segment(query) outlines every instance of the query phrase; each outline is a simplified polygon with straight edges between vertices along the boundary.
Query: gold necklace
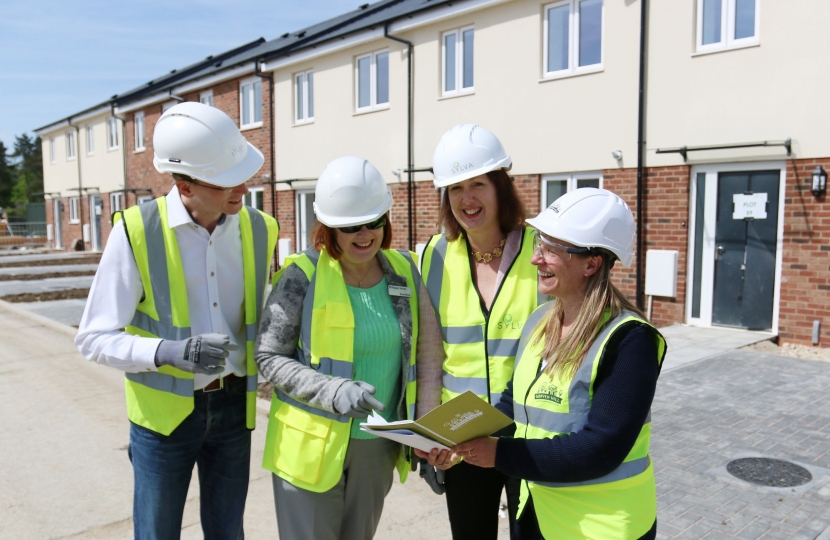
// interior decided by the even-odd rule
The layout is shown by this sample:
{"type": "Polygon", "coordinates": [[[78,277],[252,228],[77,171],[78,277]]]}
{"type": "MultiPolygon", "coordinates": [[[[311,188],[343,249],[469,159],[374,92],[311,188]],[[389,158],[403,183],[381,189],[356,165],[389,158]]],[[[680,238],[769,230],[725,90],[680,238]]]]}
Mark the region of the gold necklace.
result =
{"type": "Polygon", "coordinates": [[[499,246],[493,249],[492,253],[483,253],[476,251],[471,250],[471,254],[477,262],[490,263],[494,258],[498,258],[502,256],[504,247],[506,243],[506,238],[501,240],[499,246]]]}
{"type": "Polygon", "coordinates": [[[369,268],[363,276],[362,278],[358,279],[350,272],[346,268],[346,267],[341,264],[342,270],[354,280],[356,280],[358,284],[357,287],[362,289],[362,281],[366,279],[368,275],[373,269],[373,265],[370,264],[369,268]]]}

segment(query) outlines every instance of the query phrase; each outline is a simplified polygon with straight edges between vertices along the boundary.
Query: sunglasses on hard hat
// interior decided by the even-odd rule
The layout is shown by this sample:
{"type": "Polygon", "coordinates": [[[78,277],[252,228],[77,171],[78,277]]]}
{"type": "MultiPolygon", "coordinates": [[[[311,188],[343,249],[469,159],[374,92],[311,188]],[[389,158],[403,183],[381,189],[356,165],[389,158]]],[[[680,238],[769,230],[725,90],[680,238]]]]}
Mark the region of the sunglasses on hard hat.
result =
{"type": "Polygon", "coordinates": [[[336,228],[341,232],[350,234],[359,232],[364,226],[370,230],[376,230],[386,226],[387,222],[387,217],[388,216],[384,215],[372,222],[358,225],[341,227],[336,228]]]}

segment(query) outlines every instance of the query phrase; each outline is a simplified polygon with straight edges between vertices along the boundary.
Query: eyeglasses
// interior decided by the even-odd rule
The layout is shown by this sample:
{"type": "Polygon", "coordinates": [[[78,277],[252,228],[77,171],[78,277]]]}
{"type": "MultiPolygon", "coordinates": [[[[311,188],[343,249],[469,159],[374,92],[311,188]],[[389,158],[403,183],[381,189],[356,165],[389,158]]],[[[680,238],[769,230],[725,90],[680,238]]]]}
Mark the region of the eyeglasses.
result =
{"type": "Polygon", "coordinates": [[[589,253],[592,251],[588,248],[582,247],[568,247],[554,242],[543,237],[537,231],[534,236],[534,252],[548,263],[553,263],[555,259],[559,259],[563,261],[569,261],[574,253],[578,254],[589,253]]]}
{"type": "Polygon", "coordinates": [[[338,227],[338,230],[344,233],[356,233],[360,231],[364,226],[369,230],[376,230],[386,226],[387,222],[387,217],[388,216],[384,215],[372,222],[353,226],[338,227]]]}

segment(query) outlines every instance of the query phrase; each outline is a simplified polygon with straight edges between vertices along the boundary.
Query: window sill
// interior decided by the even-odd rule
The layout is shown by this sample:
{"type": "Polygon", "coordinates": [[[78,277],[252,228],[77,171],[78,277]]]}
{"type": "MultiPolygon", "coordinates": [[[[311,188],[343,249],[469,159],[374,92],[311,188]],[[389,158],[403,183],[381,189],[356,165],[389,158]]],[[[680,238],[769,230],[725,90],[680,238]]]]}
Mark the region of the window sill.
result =
{"type": "Polygon", "coordinates": [[[466,90],[463,92],[459,92],[454,94],[438,96],[437,100],[440,101],[452,99],[469,96],[475,95],[474,89],[472,90],[466,90]]]}
{"type": "Polygon", "coordinates": [[[80,224],[80,220],[78,219],[74,220],[69,220],[68,223],[70,225],[80,224]]]}
{"type": "Polygon", "coordinates": [[[77,159],[74,157],[67,157],[67,161],[74,161],[77,159]]]}
{"type": "Polygon", "coordinates": [[[735,44],[721,47],[709,50],[697,51],[691,53],[691,57],[703,56],[730,51],[755,47],[760,47],[760,41],[754,41],[756,42],[749,43],[735,44]]]}
{"type": "Polygon", "coordinates": [[[95,155],[94,152],[92,153],[87,153],[87,156],[90,157],[94,156],[95,155]]]}
{"type": "Polygon", "coordinates": [[[143,153],[146,149],[146,147],[142,147],[134,150],[134,154],[141,153],[143,153]]]}
{"type": "Polygon", "coordinates": [[[119,150],[119,147],[110,147],[112,148],[108,148],[108,152],[110,152],[114,151],[119,150]]]}
{"type": "Polygon", "coordinates": [[[263,122],[260,122],[262,121],[250,124],[244,126],[240,126],[240,131],[245,131],[253,129],[261,128],[263,126],[263,122]]]}
{"type": "Polygon", "coordinates": [[[352,116],[356,116],[368,114],[383,111],[389,110],[389,104],[383,104],[385,105],[372,108],[368,108],[363,110],[359,110],[352,113],[352,116]]]}
{"type": "Polygon", "coordinates": [[[295,123],[291,126],[294,127],[299,127],[314,124],[314,117],[309,120],[299,121],[295,121],[295,123]]]}
{"type": "Polygon", "coordinates": [[[563,73],[561,74],[545,75],[540,79],[538,81],[539,83],[543,83],[547,82],[593,74],[604,72],[604,68],[601,64],[599,67],[592,69],[584,69],[579,71],[563,73]]]}

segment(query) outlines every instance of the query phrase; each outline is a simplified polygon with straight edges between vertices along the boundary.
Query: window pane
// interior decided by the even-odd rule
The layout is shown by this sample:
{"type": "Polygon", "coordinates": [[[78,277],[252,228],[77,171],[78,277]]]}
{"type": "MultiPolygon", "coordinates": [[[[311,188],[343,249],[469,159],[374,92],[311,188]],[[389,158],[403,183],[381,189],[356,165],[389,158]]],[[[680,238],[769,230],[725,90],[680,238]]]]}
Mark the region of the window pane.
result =
{"type": "Polygon", "coordinates": [[[255,202],[254,207],[261,211],[263,210],[263,191],[258,191],[252,192],[255,197],[255,202]]]}
{"type": "Polygon", "coordinates": [[[261,82],[255,82],[254,85],[254,122],[261,122],[262,118],[262,87],[261,82]]]}
{"type": "Polygon", "coordinates": [[[703,1],[702,32],[702,44],[704,45],[721,42],[721,27],[722,5],[722,0],[699,0],[703,1]]]}
{"type": "Polygon", "coordinates": [[[556,200],[567,192],[567,180],[553,180],[547,182],[546,201],[546,207],[551,205],[556,200]]]}
{"type": "Polygon", "coordinates": [[[444,41],[445,51],[445,84],[444,91],[452,91],[456,90],[456,83],[455,79],[456,69],[456,34],[445,35],[444,41]]]}
{"type": "Polygon", "coordinates": [[[314,118],[313,95],[313,73],[309,72],[306,76],[306,86],[307,92],[306,96],[307,100],[307,118],[314,118]]]}
{"type": "Polygon", "coordinates": [[[377,104],[389,103],[389,92],[388,53],[384,52],[376,56],[376,90],[377,104]]]}
{"type": "Polygon", "coordinates": [[[582,188],[590,187],[595,188],[599,188],[599,179],[577,179],[577,189],[582,188]]]}
{"type": "Polygon", "coordinates": [[[304,119],[303,86],[303,75],[298,75],[296,78],[296,84],[295,88],[296,98],[296,116],[297,120],[302,120],[304,119]]]}
{"type": "Polygon", "coordinates": [[[694,244],[694,255],[692,307],[692,318],[700,318],[702,270],[703,237],[705,189],[705,173],[698,173],[696,180],[696,192],[694,244]]]}
{"type": "Polygon", "coordinates": [[[242,96],[242,125],[246,125],[251,123],[250,106],[251,108],[251,90],[250,85],[244,85],[241,92],[242,96]]]}
{"type": "Polygon", "coordinates": [[[474,86],[474,30],[468,30],[463,33],[463,88],[469,88],[474,86]]]}
{"type": "Polygon", "coordinates": [[[371,85],[370,78],[370,71],[371,57],[366,57],[358,60],[358,107],[361,108],[366,107],[371,105],[370,100],[370,89],[371,85]]]}
{"type": "Polygon", "coordinates": [[[755,24],[755,0],[736,0],[736,6],[735,39],[740,39],[754,36],[755,24]]]}
{"type": "Polygon", "coordinates": [[[584,0],[580,2],[579,21],[579,66],[584,66],[597,64],[601,62],[602,11],[602,0],[584,0]]]}
{"type": "Polygon", "coordinates": [[[304,211],[303,215],[305,219],[305,226],[303,229],[305,236],[303,239],[305,243],[303,250],[313,245],[312,238],[312,232],[317,221],[313,208],[313,203],[315,199],[315,193],[306,193],[303,198],[304,206],[304,211]]]}
{"type": "Polygon", "coordinates": [[[551,72],[568,69],[569,65],[568,59],[569,53],[569,23],[570,5],[565,5],[548,10],[548,54],[547,71],[551,72]]]}

